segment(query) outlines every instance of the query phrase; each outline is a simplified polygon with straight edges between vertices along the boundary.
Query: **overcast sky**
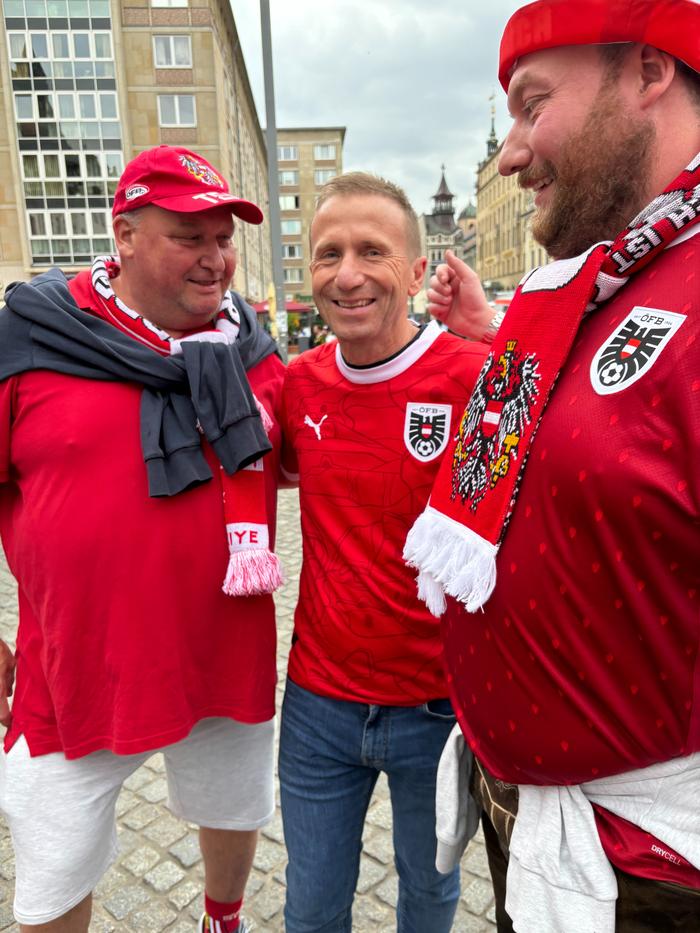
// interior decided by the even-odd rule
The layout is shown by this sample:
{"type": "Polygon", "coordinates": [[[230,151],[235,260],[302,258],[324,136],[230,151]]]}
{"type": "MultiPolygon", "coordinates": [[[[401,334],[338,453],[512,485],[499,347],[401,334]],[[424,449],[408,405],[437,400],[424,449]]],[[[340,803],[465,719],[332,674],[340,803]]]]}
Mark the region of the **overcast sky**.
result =
{"type": "MultiPolygon", "coordinates": [[[[497,81],[498,47],[502,30],[509,16],[524,0],[270,0],[277,126],[345,125],[344,170],[365,169],[382,175],[404,186],[418,214],[431,211],[442,163],[459,212],[474,193],[476,163],[485,157],[490,123],[490,95],[495,92],[497,137],[501,140],[509,126],[504,94],[497,81]]],[[[258,0],[231,0],[261,123],[266,124],[258,0]]]]}

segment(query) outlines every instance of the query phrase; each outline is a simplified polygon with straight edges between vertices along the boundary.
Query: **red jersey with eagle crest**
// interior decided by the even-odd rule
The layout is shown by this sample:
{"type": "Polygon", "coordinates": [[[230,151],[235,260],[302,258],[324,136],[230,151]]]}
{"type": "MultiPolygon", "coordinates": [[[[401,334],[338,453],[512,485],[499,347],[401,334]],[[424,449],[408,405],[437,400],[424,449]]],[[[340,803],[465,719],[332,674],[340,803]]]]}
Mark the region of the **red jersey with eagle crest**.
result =
{"type": "MultiPolygon", "coordinates": [[[[700,306],[697,271],[700,266],[700,234],[675,243],[583,323],[533,441],[514,510],[497,559],[497,584],[483,611],[469,614],[451,599],[442,625],[451,695],[463,731],[472,750],[495,777],[514,784],[576,784],[693,754],[700,750],[700,306]]],[[[700,874],[686,864],[681,877],[672,877],[653,837],[598,809],[598,827],[609,859],[631,872],[700,887],[700,874]],[[631,838],[641,854],[620,862],[631,838]]]]}
{"type": "Polygon", "coordinates": [[[287,370],[283,399],[283,432],[292,454],[286,465],[290,474],[298,468],[304,552],[289,673],[293,681],[313,693],[344,700],[385,705],[415,705],[447,695],[438,622],[417,597],[415,574],[401,559],[406,533],[427,502],[441,458],[483,362],[487,348],[442,332],[434,322],[398,355],[373,367],[353,368],[344,363],[337,342],[325,344],[300,356],[287,370]]]}

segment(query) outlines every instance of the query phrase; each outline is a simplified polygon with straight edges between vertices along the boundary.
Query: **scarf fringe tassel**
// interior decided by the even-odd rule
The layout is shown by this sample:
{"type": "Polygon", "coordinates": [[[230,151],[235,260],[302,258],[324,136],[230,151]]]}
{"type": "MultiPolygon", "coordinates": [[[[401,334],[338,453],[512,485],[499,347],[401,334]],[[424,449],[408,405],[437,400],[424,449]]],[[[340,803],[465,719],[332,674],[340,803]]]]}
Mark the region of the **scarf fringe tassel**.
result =
{"type": "Polygon", "coordinates": [[[271,594],[285,582],[281,565],[278,556],[266,548],[251,548],[235,551],[230,554],[228,567],[222,589],[225,594],[231,596],[249,596],[271,594]]]}
{"type": "Polygon", "coordinates": [[[474,612],[485,604],[494,589],[496,578],[496,555],[499,548],[470,530],[429,507],[418,517],[407,537],[403,557],[408,565],[419,570],[417,581],[419,598],[424,601],[433,616],[440,617],[446,609],[445,593],[463,603],[468,612],[474,612]]]}
{"type": "Polygon", "coordinates": [[[254,395],[254,400],[258,411],[260,415],[263,427],[268,437],[274,426],[273,420],[260,400],[254,395]]]}

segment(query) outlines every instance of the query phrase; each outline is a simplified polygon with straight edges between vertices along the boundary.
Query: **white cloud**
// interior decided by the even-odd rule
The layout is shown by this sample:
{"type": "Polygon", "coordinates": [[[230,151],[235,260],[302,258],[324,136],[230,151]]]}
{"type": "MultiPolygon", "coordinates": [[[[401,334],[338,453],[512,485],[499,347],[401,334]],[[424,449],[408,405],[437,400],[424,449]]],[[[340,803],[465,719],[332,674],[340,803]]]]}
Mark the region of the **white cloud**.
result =
{"type": "MultiPolygon", "coordinates": [[[[442,162],[459,211],[473,194],[476,165],[486,155],[486,141],[490,128],[490,94],[496,92],[496,132],[501,139],[509,125],[503,92],[497,82],[498,45],[507,18],[522,3],[517,0],[307,0],[270,0],[277,126],[346,125],[344,168],[370,170],[404,186],[418,213],[429,211],[438,185],[442,162]]],[[[261,121],[265,122],[259,11],[259,0],[232,0],[232,6],[261,121]]]]}

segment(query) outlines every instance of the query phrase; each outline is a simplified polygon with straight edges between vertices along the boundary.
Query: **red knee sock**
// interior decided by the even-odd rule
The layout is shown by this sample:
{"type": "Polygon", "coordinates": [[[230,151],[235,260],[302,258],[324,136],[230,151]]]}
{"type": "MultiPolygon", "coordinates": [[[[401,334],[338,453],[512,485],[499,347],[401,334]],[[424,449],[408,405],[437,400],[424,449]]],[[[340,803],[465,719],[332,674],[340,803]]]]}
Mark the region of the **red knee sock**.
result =
{"type": "Polygon", "coordinates": [[[242,898],[235,902],[231,903],[223,903],[215,901],[208,896],[205,891],[205,911],[210,921],[209,928],[210,933],[234,933],[239,929],[240,913],[243,900],[242,898]]]}

